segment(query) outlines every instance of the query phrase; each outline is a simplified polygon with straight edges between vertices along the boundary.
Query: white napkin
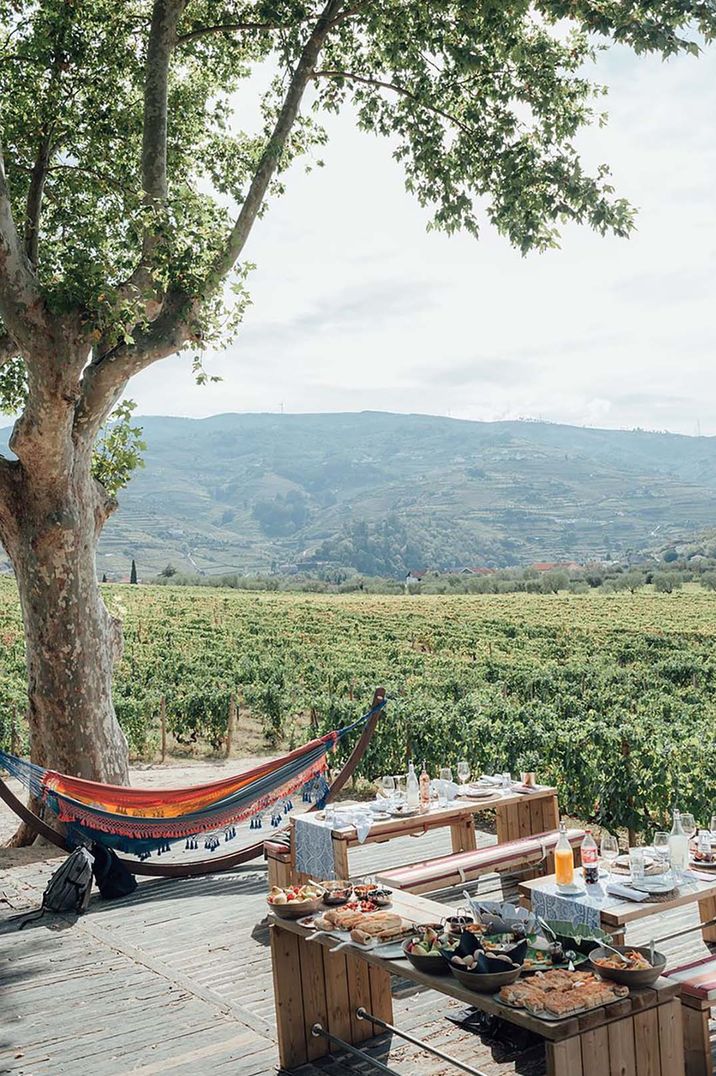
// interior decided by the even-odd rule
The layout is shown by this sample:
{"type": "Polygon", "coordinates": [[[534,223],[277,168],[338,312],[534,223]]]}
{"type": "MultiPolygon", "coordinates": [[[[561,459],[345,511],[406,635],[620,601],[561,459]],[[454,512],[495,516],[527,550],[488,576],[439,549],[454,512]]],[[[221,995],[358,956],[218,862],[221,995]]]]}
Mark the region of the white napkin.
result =
{"type": "Polygon", "coordinates": [[[501,776],[493,776],[481,775],[477,782],[477,784],[481,785],[498,787],[502,787],[502,780],[501,776]]]}
{"type": "Polygon", "coordinates": [[[648,893],[637,890],[629,886],[614,882],[608,884],[607,889],[607,893],[612,896],[616,896],[626,900],[637,902],[642,902],[648,898],[648,893]]]}

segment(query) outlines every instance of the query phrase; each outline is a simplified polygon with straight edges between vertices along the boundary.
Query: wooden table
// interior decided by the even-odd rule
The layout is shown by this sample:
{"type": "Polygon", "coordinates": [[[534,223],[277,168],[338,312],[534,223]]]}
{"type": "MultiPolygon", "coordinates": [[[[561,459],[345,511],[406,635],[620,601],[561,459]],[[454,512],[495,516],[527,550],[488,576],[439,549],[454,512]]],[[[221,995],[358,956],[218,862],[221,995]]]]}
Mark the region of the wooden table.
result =
{"type": "MultiPolygon", "coordinates": [[[[374,1036],[372,1023],[355,1017],[359,1007],[389,1023],[393,1022],[390,977],[392,973],[497,1016],[514,1025],[534,1031],[544,1039],[549,1076],[605,1076],[610,1073],[622,1076],[684,1076],[684,1054],[679,986],[660,978],[653,988],[632,991],[629,996],[609,1006],[549,1024],[525,1012],[506,1007],[496,996],[473,993],[451,976],[434,976],[417,971],[407,960],[388,960],[354,946],[333,954],[337,941],[326,936],[310,942],[311,932],[294,921],[283,920],[271,915],[271,945],[280,1063],[289,1070],[329,1053],[332,1047],[325,1039],[311,1035],[311,1029],[317,1022],[331,1034],[355,1046],[374,1036]]],[[[418,923],[440,920],[449,910],[445,906],[416,895],[395,893],[393,910],[418,923]]]]}
{"type": "MultiPolygon", "coordinates": [[[[690,881],[680,889],[678,895],[668,901],[658,902],[633,902],[606,895],[605,885],[598,886],[605,895],[604,904],[599,908],[602,927],[614,935],[616,939],[622,940],[627,925],[638,920],[657,915],[688,904],[698,903],[701,922],[716,917],[716,876],[712,881],[700,880],[690,881]]],[[[519,882],[519,889],[524,905],[531,906],[531,894],[537,889],[542,888],[554,882],[554,875],[519,882]]],[[[705,942],[716,942],[716,928],[711,927],[701,931],[705,942]]],[[[618,881],[620,876],[615,875],[613,880],[618,881]]],[[[594,892],[597,887],[590,887],[590,891],[594,892]]]]}
{"type": "MultiPolygon", "coordinates": [[[[524,794],[509,792],[502,793],[499,799],[481,800],[460,798],[445,806],[432,805],[426,813],[373,823],[363,844],[386,842],[394,838],[408,835],[417,836],[437,828],[450,828],[452,852],[474,851],[477,847],[475,832],[475,816],[488,811],[495,811],[498,844],[554,830],[559,826],[559,811],[556,788],[544,786],[534,793],[524,794]]],[[[360,845],[355,827],[349,826],[332,830],[334,869],[336,878],[350,878],[349,849],[360,845]]],[[[299,883],[307,879],[296,869],[295,860],[296,839],[295,828],[296,819],[292,818],[290,881],[299,883]]],[[[353,804],[339,803],[336,809],[349,808],[353,804]]]]}

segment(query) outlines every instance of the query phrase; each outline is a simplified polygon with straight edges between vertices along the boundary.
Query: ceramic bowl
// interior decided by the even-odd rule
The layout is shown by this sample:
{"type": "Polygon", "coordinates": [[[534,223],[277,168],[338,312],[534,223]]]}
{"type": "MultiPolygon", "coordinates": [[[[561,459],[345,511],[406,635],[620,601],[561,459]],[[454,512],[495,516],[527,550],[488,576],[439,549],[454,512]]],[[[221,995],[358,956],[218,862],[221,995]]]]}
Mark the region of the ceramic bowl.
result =
{"type": "MultiPolygon", "coordinates": [[[[613,953],[603,947],[598,947],[590,952],[589,959],[595,973],[604,979],[610,980],[631,987],[644,987],[652,985],[664,972],[667,961],[666,956],[655,950],[654,966],[647,969],[633,970],[618,968],[605,968],[594,962],[599,959],[613,957],[613,953]]],[[[612,947],[619,952],[626,954],[635,950],[650,960],[650,948],[646,946],[625,945],[612,947]]]]}

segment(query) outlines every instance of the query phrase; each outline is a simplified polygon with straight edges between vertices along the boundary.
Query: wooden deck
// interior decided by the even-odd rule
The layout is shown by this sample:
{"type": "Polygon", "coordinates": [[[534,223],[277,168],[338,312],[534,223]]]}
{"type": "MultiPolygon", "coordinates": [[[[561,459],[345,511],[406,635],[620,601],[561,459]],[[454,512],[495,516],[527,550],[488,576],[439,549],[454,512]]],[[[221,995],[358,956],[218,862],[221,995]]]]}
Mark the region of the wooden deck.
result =
{"type": "MultiPolygon", "coordinates": [[[[6,923],[0,936],[0,1072],[27,1076],[156,1074],[223,1073],[250,1076],[277,1072],[271,975],[265,914],[265,872],[260,861],[240,873],[182,881],[145,881],[131,898],[106,904],[94,898],[87,915],[75,921],[50,916],[18,933],[6,923]]],[[[461,1004],[394,980],[396,1024],[477,1067],[488,1076],[539,1076],[544,1072],[541,1047],[527,1043],[517,1048],[464,1031],[445,1019],[445,1014],[460,1012],[461,1004]]],[[[440,832],[355,850],[354,867],[363,874],[449,851],[449,834],[440,832]]],[[[0,925],[18,911],[37,907],[47,879],[59,860],[8,870],[0,878],[0,925]]],[[[457,1070],[405,1043],[385,1036],[372,1041],[370,1052],[393,1069],[414,1076],[445,1076],[457,1070]]],[[[339,1055],[295,1071],[295,1076],[343,1075],[372,1072],[368,1065],[339,1055]]],[[[663,946],[675,960],[706,952],[697,934],[663,946]]],[[[664,916],[662,934],[697,921],[694,909],[664,916]]],[[[481,880],[480,893],[499,896],[501,886],[496,875],[481,880]]],[[[636,926],[627,937],[635,942],[645,940],[650,927],[636,926]]],[[[515,881],[508,878],[504,895],[515,896],[515,881]]]]}

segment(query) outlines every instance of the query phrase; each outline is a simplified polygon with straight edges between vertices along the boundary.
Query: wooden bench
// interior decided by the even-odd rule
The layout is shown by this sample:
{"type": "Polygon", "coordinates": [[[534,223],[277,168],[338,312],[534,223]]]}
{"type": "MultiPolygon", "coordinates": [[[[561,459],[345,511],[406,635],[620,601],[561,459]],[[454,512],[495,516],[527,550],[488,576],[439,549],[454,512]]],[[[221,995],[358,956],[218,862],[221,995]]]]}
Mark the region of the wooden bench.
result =
{"type": "Polygon", "coordinates": [[[716,956],[712,955],[680,966],[668,971],[667,979],[679,983],[681,990],[682,1018],[684,1033],[686,1076],[712,1076],[714,1070],[710,1044],[709,1025],[710,1011],[712,1006],[716,1005],[716,956]]]}
{"type": "MultiPolygon", "coordinates": [[[[546,874],[553,871],[553,852],[559,836],[559,831],[551,831],[471,851],[439,857],[416,864],[397,868],[379,873],[377,877],[382,884],[416,894],[431,892],[450,888],[470,882],[485,874],[503,870],[527,868],[531,866],[545,869],[546,874]]],[[[568,831],[568,838],[573,848],[577,849],[585,835],[583,830],[574,829],[568,831]]]]}

